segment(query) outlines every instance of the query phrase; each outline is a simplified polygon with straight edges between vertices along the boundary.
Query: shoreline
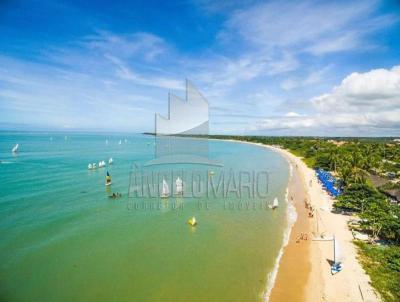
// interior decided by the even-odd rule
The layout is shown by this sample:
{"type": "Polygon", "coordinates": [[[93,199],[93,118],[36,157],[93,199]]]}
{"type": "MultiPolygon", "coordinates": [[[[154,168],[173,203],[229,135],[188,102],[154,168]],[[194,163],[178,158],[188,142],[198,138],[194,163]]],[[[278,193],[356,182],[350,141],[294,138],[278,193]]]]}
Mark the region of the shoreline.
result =
{"type": "MultiPolygon", "coordinates": [[[[275,263],[272,271],[268,275],[268,279],[265,292],[263,294],[263,301],[269,301],[270,299],[271,293],[275,285],[277,276],[278,274],[281,260],[284,254],[284,250],[288,244],[290,237],[292,233],[292,229],[297,220],[297,213],[296,209],[290,201],[289,203],[289,187],[287,187],[285,195],[285,200],[287,204],[287,208],[286,212],[287,218],[287,225],[284,234],[283,238],[282,245],[279,251],[278,256],[275,260],[275,263]]],[[[289,182],[292,177],[292,167],[290,164],[290,177],[289,182]]]]}
{"type": "Polygon", "coordinates": [[[267,148],[278,153],[287,160],[293,172],[289,180],[287,189],[291,205],[295,207],[297,214],[297,219],[291,227],[288,244],[282,243],[283,254],[277,258],[277,271],[269,296],[267,288],[264,297],[264,301],[311,301],[315,302],[326,301],[382,301],[378,293],[372,288],[369,277],[363,269],[357,259],[357,252],[351,231],[347,228],[347,223],[351,217],[332,213],[331,211],[334,200],[325,192],[319,183],[314,171],[305,164],[301,158],[282,148],[257,143],[235,140],[225,140],[228,141],[245,143],[267,148]],[[323,233],[328,236],[334,235],[340,243],[341,249],[344,255],[343,270],[335,275],[331,275],[330,262],[333,258],[333,246],[331,241],[313,241],[312,237],[315,230],[315,219],[310,219],[304,203],[304,197],[317,210],[323,225],[323,233]],[[297,240],[299,233],[307,233],[307,240],[297,240]]]}
{"type": "MultiPolygon", "coordinates": [[[[334,199],[328,195],[319,183],[314,170],[310,168],[298,157],[286,150],[270,146],[271,149],[275,150],[288,158],[297,165],[303,181],[303,185],[310,203],[317,210],[320,217],[324,235],[329,236],[334,235],[344,256],[343,265],[343,270],[336,275],[332,275],[330,269],[330,263],[333,259],[333,245],[331,241],[310,241],[311,249],[310,255],[311,271],[305,287],[305,301],[381,301],[380,297],[372,287],[368,276],[357,259],[358,257],[356,247],[353,243],[353,237],[351,232],[348,228],[347,223],[353,217],[332,213],[331,210],[334,199]]],[[[315,215],[315,219],[308,219],[311,228],[310,239],[316,229],[315,225],[317,219],[315,215]]],[[[276,286],[280,286],[277,282],[276,286]]]]}
{"type": "MultiPolygon", "coordinates": [[[[224,141],[249,144],[269,149],[281,155],[287,161],[290,171],[286,193],[287,209],[287,225],[281,248],[272,272],[268,275],[273,278],[269,279],[266,285],[266,289],[263,295],[263,301],[310,301],[306,297],[306,290],[311,271],[310,258],[311,260],[310,239],[297,241],[298,234],[305,233],[310,234],[311,227],[304,206],[304,200],[307,196],[307,191],[303,184],[302,178],[290,153],[287,154],[281,149],[263,144],[229,139],[224,141]],[[290,211],[294,212],[295,217],[290,217],[290,211]]],[[[320,300],[314,300],[319,302],[320,300]]]]}
{"type": "Polygon", "coordinates": [[[311,271],[311,266],[310,259],[312,259],[310,233],[311,227],[304,204],[304,200],[309,198],[302,179],[298,166],[287,156],[278,151],[273,148],[268,148],[284,156],[292,170],[293,171],[288,183],[288,207],[293,206],[297,214],[297,219],[291,227],[291,231],[287,245],[283,247],[283,255],[279,263],[278,273],[270,297],[267,301],[309,301],[306,297],[306,287],[311,271]],[[307,237],[302,237],[305,239],[300,239],[302,234],[307,234],[307,237]]]}

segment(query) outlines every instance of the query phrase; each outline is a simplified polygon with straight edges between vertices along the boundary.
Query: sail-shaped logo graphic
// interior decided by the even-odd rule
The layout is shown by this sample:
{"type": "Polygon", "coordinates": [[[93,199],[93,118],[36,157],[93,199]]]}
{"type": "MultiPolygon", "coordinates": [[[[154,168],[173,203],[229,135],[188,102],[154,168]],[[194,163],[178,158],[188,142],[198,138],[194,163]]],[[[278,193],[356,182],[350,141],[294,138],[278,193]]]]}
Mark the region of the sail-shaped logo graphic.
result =
{"type": "Polygon", "coordinates": [[[169,94],[168,105],[168,116],[165,117],[157,113],[155,115],[155,159],[147,163],[147,165],[152,165],[172,163],[203,164],[208,165],[218,165],[217,163],[209,159],[209,149],[207,137],[201,138],[197,136],[207,136],[209,133],[209,103],[199,90],[188,80],[186,80],[186,97],[182,98],[171,93],[169,94]]]}
{"type": "Polygon", "coordinates": [[[186,80],[186,99],[183,99],[173,94],[169,93],[169,98],[168,117],[164,117],[159,114],[156,114],[155,119],[155,135],[209,135],[209,105],[206,99],[189,80],[186,80]]]}

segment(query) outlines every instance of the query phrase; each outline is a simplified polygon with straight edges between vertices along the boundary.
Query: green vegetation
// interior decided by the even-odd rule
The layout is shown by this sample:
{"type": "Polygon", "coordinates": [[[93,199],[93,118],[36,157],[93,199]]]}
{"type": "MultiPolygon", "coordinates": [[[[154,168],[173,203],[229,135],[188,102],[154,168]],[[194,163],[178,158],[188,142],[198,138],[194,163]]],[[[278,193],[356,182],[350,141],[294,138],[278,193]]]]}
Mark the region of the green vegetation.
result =
{"type": "Polygon", "coordinates": [[[376,246],[360,242],[354,242],[359,248],[359,258],[364,268],[370,277],[373,286],[378,289],[384,301],[389,301],[391,302],[400,301],[400,246],[376,246]]]}
{"type": "Polygon", "coordinates": [[[354,212],[362,218],[360,230],[370,235],[373,241],[382,241],[384,245],[357,243],[360,253],[360,258],[364,267],[371,277],[373,285],[380,293],[385,301],[400,301],[400,206],[390,202],[387,196],[388,190],[398,190],[400,186],[388,181],[400,175],[400,146],[389,139],[370,139],[340,138],[334,139],[302,137],[273,137],[251,136],[212,136],[213,138],[228,139],[233,139],[279,146],[290,151],[294,154],[303,158],[306,164],[312,168],[320,168],[330,171],[338,180],[338,185],[343,192],[334,204],[334,208],[339,212],[343,210],[354,212]],[[376,188],[370,178],[371,174],[386,183],[376,188]]]}

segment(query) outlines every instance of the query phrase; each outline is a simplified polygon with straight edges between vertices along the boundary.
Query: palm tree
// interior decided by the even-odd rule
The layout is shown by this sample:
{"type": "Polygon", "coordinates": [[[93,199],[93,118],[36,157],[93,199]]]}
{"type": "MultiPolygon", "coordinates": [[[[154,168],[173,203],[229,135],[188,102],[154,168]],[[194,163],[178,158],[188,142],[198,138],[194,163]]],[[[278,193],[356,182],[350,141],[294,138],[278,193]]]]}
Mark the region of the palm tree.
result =
{"type": "Polygon", "coordinates": [[[328,158],[329,162],[329,166],[330,170],[333,170],[336,174],[337,169],[338,153],[336,148],[335,148],[330,149],[330,150],[328,158]]]}
{"type": "Polygon", "coordinates": [[[347,186],[351,181],[352,173],[352,171],[349,165],[344,162],[340,169],[338,171],[339,176],[342,181],[343,186],[347,186]]]}
{"type": "Polygon", "coordinates": [[[366,170],[364,170],[366,160],[362,155],[360,152],[357,151],[352,154],[350,163],[351,165],[351,170],[352,178],[355,183],[365,183],[367,178],[369,174],[366,170]]]}

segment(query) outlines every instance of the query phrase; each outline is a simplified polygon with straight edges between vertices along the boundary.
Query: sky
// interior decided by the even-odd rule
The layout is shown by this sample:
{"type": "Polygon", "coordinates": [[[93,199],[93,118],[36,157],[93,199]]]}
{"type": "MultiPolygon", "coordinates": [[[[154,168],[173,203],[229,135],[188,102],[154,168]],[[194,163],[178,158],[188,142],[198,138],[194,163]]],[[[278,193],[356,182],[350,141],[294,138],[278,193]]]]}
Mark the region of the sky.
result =
{"type": "Polygon", "coordinates": [[[0,0],[0,129],[114,131],[137,132],[154,131],[154,113],[166,115],[168,111],[168,92],[184,97],[186,77],[205,95],[210,105],[210,133],[218,134],[357,136],[400,136],[400,3],[396,1],[365,0],[361,1],[210,1],[206,0],[148,1],[27,1],[0,0]]]}

